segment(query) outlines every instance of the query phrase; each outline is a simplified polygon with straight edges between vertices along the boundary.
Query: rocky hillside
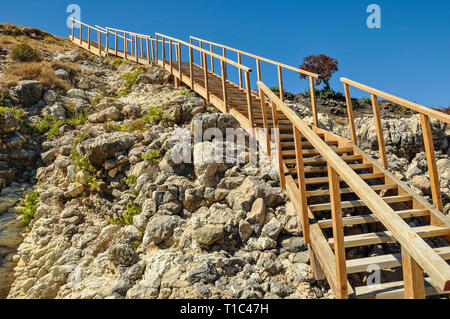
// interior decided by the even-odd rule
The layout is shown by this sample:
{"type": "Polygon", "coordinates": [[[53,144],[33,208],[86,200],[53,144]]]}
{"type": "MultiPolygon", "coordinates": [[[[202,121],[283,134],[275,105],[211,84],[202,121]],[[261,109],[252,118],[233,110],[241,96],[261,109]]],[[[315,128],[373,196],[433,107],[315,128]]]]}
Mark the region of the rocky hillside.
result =
{"type": "MultiPolygon", "coordinates": [[[[172,154],[178,154],[181,140],[193,140],[193,122],[201,122],[201,129],[216,128],[224,133],[226,128],[240,128],[230,115],[222,114],[189,89],[173,87],[171,76],[156,66],[145,67],[117,59],[103,59],[79,50],[66,41],[34,29],[0,25],[0,104],[0,298],[333,298],[327,284],[313,280],[307,248],[298,226],[295,213],[270,164],[249,163],[248,148],[238,149],[244,161],[203,158],[201,150],[224,146],[220,140],[199,143],[191,150],[192,164],[177,164],[172,154]],[[32,61],[17,61],[16,47],[25,42],[35,50],[32,61]]],[[[421,147],[421,133],[416,116],[401,120],[391,119],[384,121],[391,170],[422,194],[430,196],[426,164],[421,147]]],[[[433,122],[442,181],[441,185],[448,210],[450,164],[448,160],[449,130],[441,124],[433,122]]],[[[376,136],[372,118],[357,118],[359,143],[376,157],[376,136]]],[[[343,136],[348,134],[345,125],[335,124],[327,114],[320,114],[321,125],[343,136]]],[[[312,121],[307,101],[291,99],[288,104],[307,120],[312,121]]]]}

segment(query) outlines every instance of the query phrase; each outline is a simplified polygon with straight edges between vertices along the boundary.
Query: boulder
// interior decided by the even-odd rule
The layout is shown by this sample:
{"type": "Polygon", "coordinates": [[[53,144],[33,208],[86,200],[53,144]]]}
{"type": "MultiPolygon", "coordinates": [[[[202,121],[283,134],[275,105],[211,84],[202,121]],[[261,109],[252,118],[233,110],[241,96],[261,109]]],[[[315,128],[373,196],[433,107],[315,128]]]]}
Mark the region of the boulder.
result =
{"type": "Polygon", "coordinates": [[[240,187],[230,192],[226,199],[227,203],[235,210],[240,210],[249,211],[252,206],[254,201],[259,198],[264,198],[264,204],[269,207],[273,207],[277,205],[282,203],[284,199],[282,193],[281,189],[272,187],[263,181],[257,178],[252,176],[248,176],[244,181],[240,187]]]}
{"type": "Polygon", "coordinates": [[[207,247],[223,238],[224,234],[223,226],[217,225],[207,225],[195,230],[194,234],[194,238],[197,243],[200,247],[207,247]]]}
{"type": "Polygon", "coordinates": [[[43,92],[43,84],[38,81],[34,80],[23,80],[19,81],[18,85],[11,88],[10,92],[11,98],[19,104],[26,106],[31,106],[37,103],[41,99],[43,92]]]}
{"type": "Polygon", "coordinates": [[[91,139],[86,140],[81,143],[77,145],[77,151],[82,154],[94,165],[98,166],[102,166],[104,162],[108,159],[112,157],[117,153],[126,150],[132,146],[139,137],[134,134],[123,132],[115,132],[113,133],[107,133],[103,134],[91,139]]]}
{"type": "Polygon", "coordinates": [[[175,228],[178,225],[180,217],[176,216],[163,215],[161,216],[155,216],[149,220],[144,235],[143,240],[143,244],[147,245],[153,242],[154,244],[158,245],[165,241],[171,237],[175,228]]]}
{"type": "Polygon", "coordinates": [[[48,90],[43,96],[44,101],[48,104],[52,103],[52,102],[56,101],[56,100],[58,96],[56,92],[52,90],[48,90]]]}
{"type": "Polygon", "coordinates": [[[58,120],[62,120],[67,118],[66,110],[65,110],[64,106],[59,103],[55,103],[55,104],[45,107],[42,111],[42,115],[47,116],[49,116],[58,120]]]}
{"type": "Polygon", "coordinates": [[[62,69],[59,69],[55,71],[55,76],[63,80],[68,80],[70,78],[69,74],[66,70],[62,69]]]}
{"type": "Polygon", "coordinates": [[[109,107],[99,112],[92,114],[88,117],[88,121],[92,123],[103,123],[107,121],[119,121],[123,120],[123,115],[117,108],[113,107],[109,107]]]}
{"type": "Polygon", "coordinates": [[[412,179],[411,181],[413,185],[424,193],[428,195],[431,193],[431,188],[430,181],[426,176],[422,175],[415,175],[412,179]]]}

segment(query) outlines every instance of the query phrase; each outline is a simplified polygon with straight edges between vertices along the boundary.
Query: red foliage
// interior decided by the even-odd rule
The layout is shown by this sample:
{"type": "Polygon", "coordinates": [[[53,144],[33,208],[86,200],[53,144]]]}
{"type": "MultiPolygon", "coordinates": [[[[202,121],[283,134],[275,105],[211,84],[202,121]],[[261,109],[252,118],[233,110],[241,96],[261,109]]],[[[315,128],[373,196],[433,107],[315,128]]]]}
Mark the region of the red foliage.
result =
{"type": "MultiPolygon", "coordinates": [[[[318,55],[312,55],[308,56],[303,59],[303,64],[298,67],[304,70],[318,74],[320,76],[314,81],[317,86],[323,82],[326,90],[330,90],[329,82],[333,74],[338,71],[338,61],[331,57],[322,54],[318,55]]],[[[307,77],[306,75],[300,74],[300,78],[303,79],[307,77]]]]}

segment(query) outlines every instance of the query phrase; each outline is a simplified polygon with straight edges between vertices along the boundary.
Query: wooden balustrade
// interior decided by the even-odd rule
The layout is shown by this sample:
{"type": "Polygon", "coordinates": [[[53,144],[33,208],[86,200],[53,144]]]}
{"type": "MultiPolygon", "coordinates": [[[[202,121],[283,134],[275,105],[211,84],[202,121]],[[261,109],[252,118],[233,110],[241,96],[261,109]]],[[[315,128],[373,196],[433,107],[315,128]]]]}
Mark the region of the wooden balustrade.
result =
{"type": "MultiPolygon", "coordinates": [[[[317,74],[304,70],[297,68],[278,62],[253,54],[227,46],[220,44],[195,37],[191,36],[190,39],[190,43],[193,43],[193,39],[197,41],[201,44],[206,43],[217,47],[221,47],[224,53],[223,56],[226,57],[226,49],[237,53],[237,62],[240,64],[243,55],[254,58],[256,63],[257,71],[257,81],[261,81],[261,73],[260,62],[263,61],[271,64],[277,66],[278,80],[279,89],[280,95],[280,99],[284,102],[284,89],[282,69],[290,70],[309,77],[309,84],[311,92],[311,100],[313,119],[314,126],[318,127],[317,111],[316,104],[316,100],[314,86],[314,79],[318,78],[317,74]]],[[[239,87],[242,88],[243,86],[242,72],[239,69],[239,87]]]]}
{"type": "MultiPolygon", "coordinates": [[[[191,37],[189,43],[158,33],[153,37],[111,28],[93,27],[80,23],[80,45],[100,55],[119,52],[117,39],[124,38],[123,58],[145,64],[153,60],[172,73],[176,85],[184,82],[219,109],[235,116],[249,133],[261,143],[266,142],[268,155],[272,155],[270,139],[273,138],[276,159],[281,188],[286,190],[293,204],[302,229],[303,236],[311,255],[311,264],[317,278],[327,279],[337,298],[346,298],[354,293],[347,280],[347,273],[355,273],[355,266],[359,261],[346,261],[345,247],[353,247],[362,243],[383,242],[388,239],[397,241],[402,248],[401,261],[403,272],[405,298],[425,298],[424,282],[430,279],[435,286],[444,291],[450,290],[450,268],[439,252],[429,247],[421,237],[428,231],[430,236],[448,236],[450,224],[438,211],[443,209],[435,158],[431,128],[430,116],[450,124],[450,116],[371,88],[347,79],[343,79],[352,142],[340,138],[337,142],[334,135],[318,128],[314,81],[318,75],[208,41],[191,37]],[[387,161],[378,100],[379,96],[419,112],[430,175],[433,201],[435,209],[424,200],[419,200],[386,171],[387,161]],[[372,103],[382,166],[368,157],[363,157],[358,149],[352,102],[350,94],[350,85],[362,89],[371,94],[372,103]],[[302,120],[284,102],[283,68],[308,76],[314,125],[310,126],[302,120]],[[379,222],[387,229],[384,236],[370,236],[366,237],[344,236],[344,225],[379,222]],[[279,97],[262,82],[261,61],[276,65],[280,93],[279,97]],[[243,54],[255,58],[257,73],[258,96],[252,95],[250,73],[252,69],[241,64],[243,54]],[[424,216],[430,219],[430,230],[418,226],[416,232],[402,218],[424,216]],[[342,208],[363,206],[373,213],[366,216],[342,217],[342,208]],[[390,204],[405,201],[413,201],[412,211],[394,211],[390,204]],[[228,80],[227,65],[235,66],[239,73],[239,86],[228,80]],[[330,202],[325,204],[308,205],[308,197],[329,196],[330,202]],[[185,68],[189,63],[189,71],[183,73],[181,45],[189,47],[189,61],[184,62],[185,68]],[[331,220],[315,221],[313,213],[325,210],[331,211],[331,220]],[[307,191],[307,186],[321,183],[330,185],[328,189],[307,191]],[[98,48],[91,47],[90,28],[97,31],[98,48]],[[384,179],[387,185],[367,185],[366,179],[384,179]],[[341,194],[355,194],[359,200],[341,202],[341,194]],[[395,190],[399,195],[384,197],[375,191],[395,190]],[[325,239],[321,228],[332,228],[332,237],[325,239]],[[227,50],[237,52],[237,62],[227,58],[227,50]],[[326,177],[305,178],[310,173],[324,173],[326,177]],[[221,69],[220,77],[215,71],[215,59],[219,60],[221,69]],[[194,63],[194,50],[200,54],[200,66],[194,63]],[[109,34],[114,36],[114,49],[109,48],[109,34]],[[372,169],[371,174],[363,173],[358,175],[355,170],[372,169]],[[88,40],[83,42],[83,25],[87,28],[88,40]],[[102,47],[101,33],[106,34],[106,45],[102,47]],[[222,47],[222,56],[213,52],[216,47],[222,47]],[[266,133],[264,138],[256,129],[262,127],[266,133]],[[199,47],[193,44],[193,38],[200,41],[199,47]],[[286,135],[292,136],[293,141],[286,142],[286,135]],[[169,46],[169,61],[165,50],[169,46]],[[321,163],[319,167],[304,167],[321,163]],[[362,160],[360,164],[346,163],[362,160]],[[209,49],[203,48],[203,44],[209,44],[209,49]],[[291,175],[296,173],[296,183],[291,175]],[[255,100],[261,105],[256,109],[255,100]],[[267,99],[271,110],[267,110],[267,99]],[[430,277],[424,279],[424,272],[430,277]],[[208,69],[208,59],[212,65],[208,69]],[[320,159],[310,157],[320,155],[320,159]],[[174,62],[173,55],[174,49],[176,57],[174,62]],[[346,183],[342,189],[340,183],[346,183]]],[[[72,41],[76,43],[74,24],[77,20],[72,20],[72,41]]],[[[392,262],[400,265],[400,259],[394,258],[392,262]]]]}
{"type": "MultiPolygon", "coordinates": [[[[401,246],[405,257],[405,266],[404,270],[410,276],[405,279],[405,290],[409,290],[406,295],[420,296],[424,283],[421,273],[425,272],[442,291],[450,290],[450,268],[444,259],[439,256],[417,233],[411,230],[409,226],[367,183],[340,157],[302,120],[288,107],[263,83],[259,80],[258,85],[271,102],[274,120],[274,128],[278,127],[277,111],[281,111],[306,140],[315,148],[328,164],[328,178],[330,186],[329,194],[331,201],[331,208],[333,219],[333,239],[336,273],[335,277],[336,285],[335,290],[340,298],[345,298],[347,293],[346,274],[345,253],[343,239],[343,229],[341,209],[339,183],[341,178],[360,199],[364,204],[389,231],[401,246]]],[[[279,168],[280,179],[283,188],[284,170],[279,168]]],[[[297,147],[296,155],[297,165],[301,166],[297,147]]],[[[280,167],[284,167],[279,154],[280,167]]],[[[303,201],[299,198],[298,202],[303,201]]]]}
{"type": "Polygon", "coordinates": [[[443,211],[442,197],[440,189],[440,184],[436,164],[434,146],[429,118],[432,117],[450,125],[450,115],[444,113],[409,101],[351,80],[344,78],[340,78],[344,85],[350,120],[350,129],[352,133],[352,139],[355,144],[357,139],[355,131],[351,98],[349,88],[350,85],[371,94],[375,125],[376,125],[378,142],[381,161],[386,169],[388,166],[381,119],[378,102],[378,96],[419,113],[423,136],[428,168],[430,177],[431,188],[434,207],[440,211],[443,211]]]}

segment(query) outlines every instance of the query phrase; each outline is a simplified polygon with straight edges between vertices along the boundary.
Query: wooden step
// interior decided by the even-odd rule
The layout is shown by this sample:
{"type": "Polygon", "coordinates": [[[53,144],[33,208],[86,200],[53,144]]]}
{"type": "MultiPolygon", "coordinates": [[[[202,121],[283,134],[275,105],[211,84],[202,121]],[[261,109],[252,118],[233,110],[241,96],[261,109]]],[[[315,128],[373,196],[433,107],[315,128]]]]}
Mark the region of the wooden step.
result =
{"type": "MultiPolygon", "coordinates": [[[[349,147],[344,147],[346,148],[332,148],[333,151],[337,154],[347,154],[353,152],[353,148],[349,147]]],[[[305,150],[303,151],[303,155],[304,157],[308,156],[308,157],[320,155],[320,154],[318,151],[314,150],[305,150]]],[[[294,150],[283,150],[282,153],[283,156],[296,156],[296,151],[294,150]]]]}
{"type": "MultiPolygon", "coordinates": [[[[402,265],[402,258],[400,253],[398,254],[393,254],[378,256],[362,258],[354,259],[346,261],[347,269],[347,274],[366,272],[369,265],[376,265],[383,269],[391,269],[403,266],[402,265]]],[[[445,260],[450,260],[450,246],[446,247],[438,248],[433,249],[437,254],[445,260]]]]}
{"type": "MultiPolygon", "coordinates": [[[[321,158],[312,158],[310,159],[304,159],[304,166],[313,165],[323,165],[327,164],[326,160],[325,160],[321,158]]],[[[353,162],[362,160],[364,158],[360,155],[355,155],[345,156],[345,155],[340,158],[346,162],[353,162]]],[[[287,165],[296,165],[296,159],[286,159],[282,161],[287,165]]]]}
{"type": "MultiPolygon", "coordinates": [[[[342,218],[343,226],[350,226],[362,224],[366,224],[379,222],[378,218],[373,214],[369,214],[367,215],[362,215],[347,217],[342,218]]],[[[395,211],[400,217],[404,219],[408,218],[428,216],[430,214],[429,210],[423,209],[413,209],[409,210],[395,211]]],[[[320,228],[332,228],[332,219],[324,219],[326,220],[321,220],[317,222],[320,228]]]]}
{"type": "MultiPolygon", "coordinates": [[[[398,281],[396,282],[392,282],[374,285],[355,287],[355,293],[354,297],[358,299],[400,299],[404,298],[404,288],[403,281],[398,281]]],[[[434,286],[432,281],[429,277],[424,278],[425,284],[425,296],[431,296],[438,295],[449,294],[450,292],[444,292],[438,288],[434,286]]]]}
{"type": "MultiPolygon", "coordinates": [[[[369,233],[347,236],[344,237],[344,244],[345,248],[364,246],[371,245],[386,243],[395,241],[395,239],[390,231],[384,231],[386,232],[369,233]]],[[[420,237],[425,238],[443,236],[450,235],[450,227],[428,226],[421,226],[419,227],[410,228],[417,233],[420,237]]],[[[334,248],[334,240],[335,239],[331,238],[327,240],[329,244],[332,249],[334,248]]]]}
{"type": "MultiPolygon", "coordinates": [[[[294,148],[295,146],[295,142],[283,142],[282,145],[283,148],[287,148],[290,147],[294,148]]],[[[302,148],[304,149],[313,148],[313,146],[311,143],[307,142],[302,142],[302,148]]],[[[330,146],[338,145],[338,141],[325,141],[326,144],[330,146]]]]}
{"type": "MultiPolygon", "coordinates": [[[[408,202],[412,201],[412,196],[406,195],[402,195],[400,196],[382,197],[382,198],[385,202],[389,204],[391,203],[408,202]]],[[[352,201],[345,201],[341,202],[341,207],[342,209],[349,208],[364,207],[367,205],[361,200],[354,200],[352,201]]],[[[323,204],[309,205],[310,210],[313,212],[320,211],[324,211],[331,210],[331,203],[325,203],[323,204]]]]}
{"type": "MultiPolygon", "coordinates": [[[[374,185],[370,187],[375,191],[388,190],[393,190],[398,189],[398,185],[396,184],[386,184],[382,185],[374,185]]],[[[307,197],[328,196],[330,195],[330,191],[327,189],[323,190],[307,191],[307,197]]],[[[350,188],[341,188],[340,190],[341,194],[349,194],[354,193],[354,190],[350,188]]]]}
{"type": "MultiPolygon", "coordinates": [[[[305,179],[305,183],[308,185],[317,184],[321,184],[328,183],[328,176],[324,176],[326,177],[309,178],[305,179]]],[[[368,180],[375,179],[384,178],[384,173],[371,173],[367,174],[360,174],[359,177],[364,180],[368,180]]],[[[341,178],[340,176],[340,181],[343,182],[342,176],[341,178]]]]}
{"type": "MultiPolygon", "coordinates": [[[[327,173],[327,167],[308,167],[304,169],[305,174],[306,173],[327,173]]],[[[373,165],[371,164],[349,164],[349,167],[356,171],[359,170],[369,169],[373,168],[373,165]]],[[[297,168],[291,168],[289,170],[291,174],[297,174],[297,168]]]]}

